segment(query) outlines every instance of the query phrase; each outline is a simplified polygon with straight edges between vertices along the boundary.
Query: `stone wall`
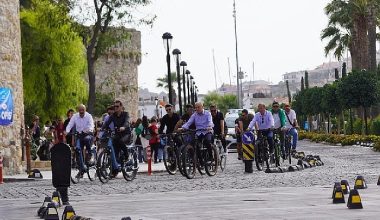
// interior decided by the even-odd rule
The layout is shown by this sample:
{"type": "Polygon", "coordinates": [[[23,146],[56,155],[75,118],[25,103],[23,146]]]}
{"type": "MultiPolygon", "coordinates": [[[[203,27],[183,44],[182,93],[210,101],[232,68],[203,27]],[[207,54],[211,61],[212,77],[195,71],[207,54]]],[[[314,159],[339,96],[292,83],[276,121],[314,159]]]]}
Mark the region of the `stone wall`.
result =
{"type": "Polygon", "coordinates": [[[103,93],[113,93],[114,98],[122,101],[126,109],[130,114],[133,119],[136,119],[138,115],[138,66],[141,62],[141,32],[134,29],[123,29],[123,32],[128,32],[130,37],[111,48],[108,51],[105,55],[98,59],[96,66],[96,81],[97,91],[103,93]]]}
{"type": "Polygon", "coordinates": [[[19,0],[0,0],[0,80],[0,87],[6,87],[12,89],[14,103],[13,124],[5,127],[0,126],[0,151],[4,158],[3,162],[4,168],[3,173],[8,174],[14,174],[22,172],[22,166],[21,162],[22,156],[22,151],[20,133],[21,126],[24,124],[24,117],[22,73],[21,58],[21,40],[20,29],[19,6],[19,0]]]}

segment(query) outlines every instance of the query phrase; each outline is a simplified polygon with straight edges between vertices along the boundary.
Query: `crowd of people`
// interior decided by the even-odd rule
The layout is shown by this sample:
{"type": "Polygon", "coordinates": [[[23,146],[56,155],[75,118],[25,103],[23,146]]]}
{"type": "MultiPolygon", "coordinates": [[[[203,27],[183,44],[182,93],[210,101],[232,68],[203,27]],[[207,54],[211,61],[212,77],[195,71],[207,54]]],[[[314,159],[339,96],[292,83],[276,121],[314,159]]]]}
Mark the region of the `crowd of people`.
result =
{"type": "MultiPolygon", "coordinates": [[[[84,105],[79,105],[76,112],[72,109],[68,110],[66,120],[60,118],[52,123],[46,122],[43,133],[40,128],[39,118],[35,115],[31,128],[34,143],[40,147],[38,155],[41,160],[47,159],[45,153],[54,144],[63,142],[76,147],[86,148],[87,156],[85,157],[91,161],[91,147],[95,141],[100,144],[108,144],[105,135],[107,130],[113,131],[117,134],[111,139],[116,153],[125,152],[126,144],[134,143],[137,147],[138,155],[138,159],[140,163],[147,162],[146,148],[150,145],[152,154],[152,159],[154,163],[160,163],[163,159],[163,152],[165,141],[161,137],[166,134],[170,134],[174,132],[180,132],[184,130],[195,130],[198,137],[205,140],[206,145],[211,145],[216,135],[221,140],[225,153],[227,145],[226,140],[227,129],[223,113],[219,111],[216,105],[210,105],[206,111],[202,102],[197,102],[194,106],[190,104],[186,105],[184,114],[181,116],[175,112],[174,107],[170,104],[165,105],[166,114],[160,119],[155,116],[149,119],[146,115],[132,122],[129,115],[125,110],[122,101],[117,100],[105,110],[106,112],[99,121],[95,121],[84,105]],[[47,146],[42,147],[40,141],[40,137],[42,133],[49,142],[47,146]],[[77,139],[77,143],[73,143],[73,136],[75,132],[80,134],[77,139]]],[[[296,118],[296,113],[287,104],[282,110],[278,102],[273,102],[271,110],[267,110],[265,104],[259,104],[257,114],[250,114],[245,108],[235,122],[235,127],[238,155],[238,159],[242,159],[242,136],[245,131],[260,130],[262,134],[268,138],[270,153],[273,153],[273,132],[278,132],[280,136],[283,157],[284,153],[283,146],[285,133],[291,134],[293,140],[292,145],[292,151],[296,150],[298,137],[297,130],[298,126],[296,118]]]]}

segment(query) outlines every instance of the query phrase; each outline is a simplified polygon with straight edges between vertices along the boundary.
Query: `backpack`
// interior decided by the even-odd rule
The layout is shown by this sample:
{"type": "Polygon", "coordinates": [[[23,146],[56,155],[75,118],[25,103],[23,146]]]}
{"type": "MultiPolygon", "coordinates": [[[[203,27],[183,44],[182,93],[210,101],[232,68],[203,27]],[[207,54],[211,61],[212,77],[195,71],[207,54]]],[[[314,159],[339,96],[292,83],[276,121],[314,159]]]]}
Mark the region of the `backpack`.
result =
{"type": "Polygon", "coordinates": [[[151,140],[152,139],[152,135],[153,131],[152,133],[151,128],[146,128],[144,127],[142,131],[141,136],[148,140],[151,140]]]}

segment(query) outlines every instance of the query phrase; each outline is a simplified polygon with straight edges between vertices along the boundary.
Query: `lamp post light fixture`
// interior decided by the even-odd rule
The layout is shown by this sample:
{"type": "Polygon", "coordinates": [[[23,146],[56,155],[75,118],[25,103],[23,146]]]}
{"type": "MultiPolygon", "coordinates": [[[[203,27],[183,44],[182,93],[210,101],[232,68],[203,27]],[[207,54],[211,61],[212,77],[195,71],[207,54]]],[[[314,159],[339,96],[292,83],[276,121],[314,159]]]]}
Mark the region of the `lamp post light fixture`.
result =
{"type": "Polygon", "coordinates": [[[181,90],[181,85],[180,78],[181,80],[180,67],[180,59],[181,51],[178,49],[174,49],[172,52],[173,54],[176,58],[176,67],[177,75],[178,93],[177,93],[179,105],[180,115],[182,115],[182,107],[181,90]]]}
{"type": "Polygon", "coordinates": [[[185,61],[181,61],[180,65],[182,68],[183,69],[182,74],[183,91],[183,96],[184,100],[183,103],[185,106],[187,101],[186,98],[186,80],[185,76],[186,72],[187,64],[185,61]]]}
{"type": "Polygon", "coordinates": [[[188,70],[186,70],[187,80],[187,92],[188,96],[187,99],[188,97],[187,103],[190,104],[191,104],[190,97],[191,96],[190,89],[190,81],[189,77],[191,76],[189,76],[191,72],[188,70]]]}
{"type": "Polygon", "coordinates": [[[165,48],[167,53],[166,56],[167,65],[168,75],[168,79],[169,97],[169,102],[170,104],[173,103],[172,82],[171,76],[170,59],[170,52],[171,42],[173,38],[173,36],[169,33],[167,32],[163,34],[162,39],[163,39],[165,48]]]}
{"type": "Polygon", "coordinates": [[[156,110],[156,114],[157,118],[159,118],[158,105],[158,97],[156,97],[155,100],[156,110]]]}

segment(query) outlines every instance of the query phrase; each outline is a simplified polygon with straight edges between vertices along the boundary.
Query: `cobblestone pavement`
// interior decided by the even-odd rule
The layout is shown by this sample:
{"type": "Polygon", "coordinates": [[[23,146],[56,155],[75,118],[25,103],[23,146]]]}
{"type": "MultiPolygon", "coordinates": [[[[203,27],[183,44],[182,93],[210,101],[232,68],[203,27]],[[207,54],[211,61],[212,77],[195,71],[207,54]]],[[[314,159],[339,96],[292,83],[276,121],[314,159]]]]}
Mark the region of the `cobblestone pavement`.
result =
{"type": "MultiPolygon", "coordinates": [[[[287,173],[268,174],[263,172],[255,171],[251,174],[244,174],[244,164],[236,159],[236,154],[229,154],[227,165],[227,170],[223,173],[218,173],[215,177],[201,176],[197,174],[196,178],[192,180],[188,180],[179,174],[172,176],[165,172],[154,174],[152,177],[145,174],[139,174],[135,180],[131,182],[126,182],[123,178],[113,180],[106,184],[101,184],[98,180],[91,182],[87,180],[76,185],[72,185],[70,189],[70,196],[89,196],[117,194],[141,194],[146,193],[196,191],[203,190],[219,190],[242,189],[284,187],[330,186],[335,182],[345,178],[352,184],[357,175],[363,175],[368,183],[375,184],[380,173],[380,153],[374,152],[369,148],[351,146],[343,147],[312,143],[307,141],[300,141],[298,150],[303,151],[307,154],[316,154],[320,155],[322,160],[325,164],[324,166],[307,169],[299,172],[287,173]]],[[[39,181],[9,183],[0,185],[0,199],[36,199],[47,196],[50,196],[54,189],[50,180],[41,180],[39,181]]]]}

